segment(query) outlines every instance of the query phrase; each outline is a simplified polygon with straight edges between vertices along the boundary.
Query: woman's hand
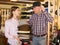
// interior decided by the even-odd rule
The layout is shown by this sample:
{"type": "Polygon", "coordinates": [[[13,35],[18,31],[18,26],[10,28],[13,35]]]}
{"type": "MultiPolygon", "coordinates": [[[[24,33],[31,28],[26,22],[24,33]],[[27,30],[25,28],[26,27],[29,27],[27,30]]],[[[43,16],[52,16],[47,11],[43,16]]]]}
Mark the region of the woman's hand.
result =
{"type": "Polygon", "coordinates": [[[19,41],[20,41],[20,38],[17,36],[13,36],[13,38],[19,41]]]}
{"type": "Polygon", "coordinates": [[[16,39],[18,42],[18,44],[22,44],[22,42],[21,42],[19,37],[17,36],[13,36],[15,40],[16,39]]]}

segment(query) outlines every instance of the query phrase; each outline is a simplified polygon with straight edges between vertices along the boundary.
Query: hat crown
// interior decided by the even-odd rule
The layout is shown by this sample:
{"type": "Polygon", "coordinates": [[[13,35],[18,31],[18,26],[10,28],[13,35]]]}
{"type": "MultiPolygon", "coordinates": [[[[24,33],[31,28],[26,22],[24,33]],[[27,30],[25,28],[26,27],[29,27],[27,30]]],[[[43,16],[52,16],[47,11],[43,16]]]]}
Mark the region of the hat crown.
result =
{"type": "Polygon", "coordinates": [[[39,2],[34,2],[33,5],[33,7],[40,6],[42,4],[39,2]]]}

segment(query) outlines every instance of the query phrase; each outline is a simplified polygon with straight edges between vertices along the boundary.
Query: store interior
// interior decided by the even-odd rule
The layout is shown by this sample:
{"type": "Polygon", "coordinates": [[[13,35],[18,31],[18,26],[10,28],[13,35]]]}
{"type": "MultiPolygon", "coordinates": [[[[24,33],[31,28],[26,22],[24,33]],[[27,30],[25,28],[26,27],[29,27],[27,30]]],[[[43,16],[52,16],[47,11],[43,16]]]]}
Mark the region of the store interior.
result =
{"type": "Polygon", "coordinates": [[[0,19],[1,24],[0,35],[0,45],[7,45],[7,40],[4,35],[4,33],[5,21],[9,18],[10,10],[11,6],[15,6],[14,5],[19,7],[21,12],[20,19],[19,17],[20,21],[20,27],[18,33],[20,36],[21,34],[20,38],[21,38],[23,43],[30,45],[31,45],[32,41],[31,39],[33,38],[30,36],[30,32],[31,28],[30,30],[28,23],[26,22],[28,22],[30,17],[32,16],[33,12],[32,8],[31,7],[33,2],[38,1],[40,1],[44,7],[45,7],[46,11],[50,13],[54,19],[52,26],[49,22],[48,25],[48,35],[47,40],[48,38],[47,45],[55,45],[55,44],[54,40],[55,42],[54,38],[55,40],[57,30],[60,30],[60,0],[0,0],[0,8],[1,12],[0,10],[1,16],[0,14],[1,18],[0,17],[1,21],[0,19]]]}

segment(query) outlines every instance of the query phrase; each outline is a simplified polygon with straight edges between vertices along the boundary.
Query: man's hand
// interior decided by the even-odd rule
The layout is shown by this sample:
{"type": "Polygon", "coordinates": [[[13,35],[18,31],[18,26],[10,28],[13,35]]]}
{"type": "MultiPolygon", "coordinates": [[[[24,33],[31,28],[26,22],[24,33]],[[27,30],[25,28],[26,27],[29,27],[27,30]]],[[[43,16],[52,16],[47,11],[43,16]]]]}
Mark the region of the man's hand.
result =
{"type": "Polygon", "coordinates": [[[45,8],[42,4],[41,7],[41,11],[43,11],[44,13],[45,9],[45,8]]]}

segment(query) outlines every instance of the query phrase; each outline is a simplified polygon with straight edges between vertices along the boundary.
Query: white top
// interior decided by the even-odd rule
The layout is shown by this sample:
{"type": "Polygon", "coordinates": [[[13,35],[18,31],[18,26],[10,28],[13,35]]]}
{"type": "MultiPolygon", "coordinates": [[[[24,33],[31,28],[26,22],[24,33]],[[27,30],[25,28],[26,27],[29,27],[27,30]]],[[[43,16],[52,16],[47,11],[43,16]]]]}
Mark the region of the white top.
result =
{"type": "Polygon", "coordinates": [[[17,40],[13,38],[13,34],[14,36],[18,36],[17,31],[18,33],[18,29],[19,21],[16,19],[13,18],[8,20],[5,22],[5,35],[7,39],[8,37],[8,43],[12,45],[17,45],[16,42],[17,44],[17,40]]]}

